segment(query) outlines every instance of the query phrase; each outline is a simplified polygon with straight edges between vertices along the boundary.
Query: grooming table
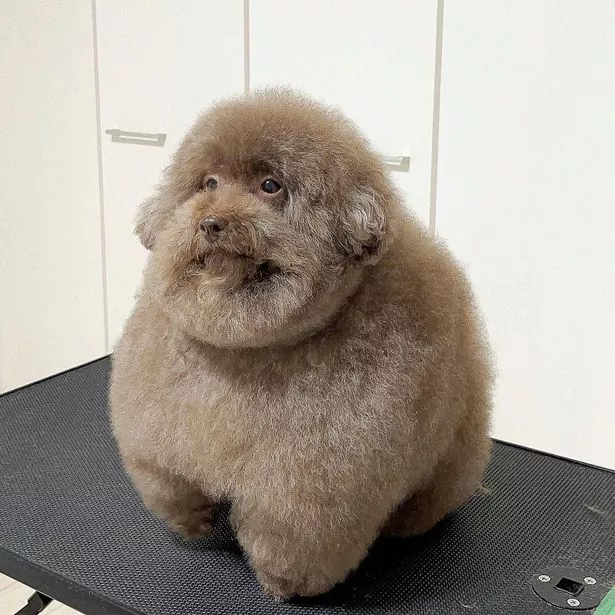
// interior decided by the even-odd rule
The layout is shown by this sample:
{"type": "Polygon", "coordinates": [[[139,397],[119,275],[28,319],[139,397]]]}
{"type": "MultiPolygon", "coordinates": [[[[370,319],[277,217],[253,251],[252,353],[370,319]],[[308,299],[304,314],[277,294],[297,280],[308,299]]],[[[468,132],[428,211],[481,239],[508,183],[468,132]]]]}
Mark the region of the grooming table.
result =
{"type": "Polygon", "coordinates": [[[555,566],[572,567],[591,580],[578,596],[599,593],[602,598],[615,582],[615,473],[497,442],[482,491],[426,536],[409,540],[383,539],[377,542],[368,558],[348,580],[323,597],[280,604],[263,594],[223,518],[211,537],[190,544],[174,536],[144,508],[123,472],[110,432],[107,416],[107,387],[110,365],[107,357],[0,397],[0,571],[89,615],[143,614],[148,615],[258,615],[421,614],[448,615],[463,614],[524,615],[565,613],[536,596],[532,584],[561,584],[555,595],[576,601],[574,580],[548,572],[555,566]]]}

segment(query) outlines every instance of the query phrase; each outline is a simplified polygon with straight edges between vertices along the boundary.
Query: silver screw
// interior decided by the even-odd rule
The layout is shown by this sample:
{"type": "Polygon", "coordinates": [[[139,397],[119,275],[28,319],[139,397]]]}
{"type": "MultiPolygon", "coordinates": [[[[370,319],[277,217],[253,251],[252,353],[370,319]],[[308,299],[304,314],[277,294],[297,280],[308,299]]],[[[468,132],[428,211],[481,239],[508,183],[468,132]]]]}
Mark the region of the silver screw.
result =
{"type": "Polygon", "coordinates": [[[584,580],[585,584],[589,585],[593,585],[596,584],[596,579],[595,579],[591,577],[585,577],[584,580]]]}
{"type": "Polygon", "coordinates": [[[547,575],[546,575],[542,574],[544,575],[539,575],[538,579],[542,582],[548,582],[552,579],[547,575]]]}
{"type": "Polygon", "coordinates": [[[576,607],[580,605],[580,601],[574,598],[571,598],[567,600],[567,603],[572,607],[576,607]]]}

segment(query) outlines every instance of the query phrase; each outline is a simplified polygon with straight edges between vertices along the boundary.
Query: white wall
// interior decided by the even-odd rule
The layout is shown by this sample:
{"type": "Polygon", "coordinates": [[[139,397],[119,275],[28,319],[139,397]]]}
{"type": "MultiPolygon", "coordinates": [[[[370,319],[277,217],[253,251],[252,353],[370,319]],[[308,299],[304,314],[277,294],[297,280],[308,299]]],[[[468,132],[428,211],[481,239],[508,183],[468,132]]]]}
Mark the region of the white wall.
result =
{"type": "Polygon", "coordinates": [[[615,388],[612,375],[615,361],[615,7],[613,0],[535,1],[445,0],[437,210],[437,229],[468,268],[486,317],[499,367],[494,429],[495,437],[609,467],[615,467],[615,388]]]}
{"type": "Polygon", "coordinates": [[[101,246],[101,238],[91,5],[83,0],[21,0],[0,3],[0,21],[2,32],[0,39],[0,136],[2,140],[0,151],[0,390],[6,390],[85,362],[105,352],[101,246]]]}
{"type": "Polygon", "coordinates": [[[247,81],[253,88],[274,83],[291,84],[340,107],[357,122],[383,154],[412,156],[409,172],[392,174],[421,218],[431,221],[468,269],[486,317],[499,368],[494,434],[502,439],[615,468],[615,449],[611,445],[615,391],[609,376],[615,361],[615,172],[615,34],[615,3],[611,0],[459,0],[313,1],[251,0],[248,21],[243,0],[156,0],[95,0],[96,16],[88,0],[15,0],[0,4],[2,62],[0,66],[0,127],[4,144],[0,156],[0,391],[12,388],[100,356],[114,343],[132,306],[145,254],[132,232],[135,209],[152,188],[187,127],[213,99],[242,92],[247,81]],[[106,128],[168,135],[163,148],[112,142],[106,128]],[[438,5],[444,4],[440,116],[438,111],[438,5]],[[100,219],[97,129],[101,130],[104,230],[100,219]],[[100,125],[96,121],[95,51],[100,83],[100,125]],[[438,158],[431,145],[435,127],[439,127],[438,158]],[[437,197],[433,190],[434,168],[438,172],[437,197]]]}

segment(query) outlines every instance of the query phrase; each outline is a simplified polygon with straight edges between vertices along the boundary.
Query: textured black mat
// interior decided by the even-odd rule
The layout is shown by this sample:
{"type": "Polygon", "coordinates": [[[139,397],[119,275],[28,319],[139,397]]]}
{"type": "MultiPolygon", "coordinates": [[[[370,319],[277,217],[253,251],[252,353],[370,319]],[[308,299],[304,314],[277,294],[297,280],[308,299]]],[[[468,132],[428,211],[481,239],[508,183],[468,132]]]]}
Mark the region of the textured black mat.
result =
{"type": "Polygon", "coordinates": [[[167,615],[293,613],[297,615],[353,613],[370,614],[457,614],[532,615],[565,612],[546,604],[531,591],[531,576],[552,565],[568,565],[586,570],[606,589],[615,583],[615,474],[498,443],[486,479],[487,489],[426,537],[408,541],[381,541],[353,578],[323,598],[292,604],[279,604],[264,596],[224,524],[210,539],[189,545],[175,538],[143,508],[123,473],[107,426],[106,393],[109,363],[106,359],[0,397],[0,570],[89,614],[141,613],[167,615]]]}

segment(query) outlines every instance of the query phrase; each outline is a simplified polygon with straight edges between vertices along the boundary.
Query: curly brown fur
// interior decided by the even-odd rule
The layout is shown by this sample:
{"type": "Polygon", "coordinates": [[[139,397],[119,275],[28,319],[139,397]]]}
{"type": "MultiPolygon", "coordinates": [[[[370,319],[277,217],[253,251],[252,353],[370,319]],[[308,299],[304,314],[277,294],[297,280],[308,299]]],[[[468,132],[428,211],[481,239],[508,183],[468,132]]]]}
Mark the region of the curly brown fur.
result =
{"type": "Polygon", "coordinates": [[[115,353],[110,396],[113,426],[127,470],[150,510],[190,537],[208,530],[216,501],[232,500],[232,523],[265,591],[277,597],[318,595],[342,580],[359,564],[380,532],[406,536],[424,532],[468,498],[478,486],[489,454],[488,425],[492,379],[488,351],[469,284],[448,251],[430,237],[405,209],[379,159],[353,125],[338,112],[287,91],[268,91],[218,104],[196,122],[165,173],[156,195],[142,206],[137,223],[138,236],[151,251],[138,301],[115,353]],[[199,226],[206,216],[229,223],[210,237],[199,226]],[[267,177],[282,185],[275,195],[261,189],[267,177]]]}

